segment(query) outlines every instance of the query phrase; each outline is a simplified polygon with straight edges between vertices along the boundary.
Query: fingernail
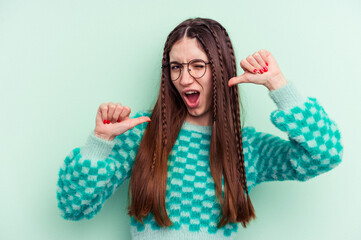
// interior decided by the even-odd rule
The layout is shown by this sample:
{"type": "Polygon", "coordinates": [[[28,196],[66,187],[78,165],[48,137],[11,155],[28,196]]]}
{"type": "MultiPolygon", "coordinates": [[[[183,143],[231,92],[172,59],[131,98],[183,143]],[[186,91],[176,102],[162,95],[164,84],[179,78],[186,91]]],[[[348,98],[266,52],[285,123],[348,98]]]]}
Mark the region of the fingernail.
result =
{"type": "Polygon", "coordinates": [[[254,69],[253,72],[256,73],[257,71],[257,69],[254,69]]]}
{"type": "Polygon", "coordinates": [[[103,123],[106,124],[107,122],[107,120],[104,120],[103,123]]]}
{"type": "Polygon", "coordinates": [[[147,122],[151,122],[151,120],[147,120],[147,122]]]}
{"type": "Polygon", "coordinates": [[[261,74],[263,74],[263,70],[261,69],[259,70],[261,74]]]}
{"type": "Polygon", "coordinates": [[[268,63],[266,62],[267,67],[268,65],[268,63]]]}
{"type": "Polygon", "coordinates": [[[263,68],[266,73],[268,71],[267,67],[265,67],[263,68]]]}
{"type": "Polygon", "coordinates": [[[110,124],[110,120],[107,120],[107,124],[110,124]]]}
{"type": "Polygon", "coordinates": [[[117,122],[121,122],[120,118],[119,120],[118,118],[117,122]]]}

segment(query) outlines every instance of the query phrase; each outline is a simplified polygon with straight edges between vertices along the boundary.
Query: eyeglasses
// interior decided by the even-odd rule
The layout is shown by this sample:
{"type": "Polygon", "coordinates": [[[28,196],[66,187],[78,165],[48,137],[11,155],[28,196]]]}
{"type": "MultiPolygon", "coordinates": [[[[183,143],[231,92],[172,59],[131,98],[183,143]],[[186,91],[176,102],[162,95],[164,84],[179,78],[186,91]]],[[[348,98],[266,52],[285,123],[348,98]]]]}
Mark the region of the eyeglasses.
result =
{"type": "Polygon", "coordinates": [[[196,79],[200,78],[204,76],[206,72],[206,65],[210,64],[210,62],[205,62],[204,60],[200,59],[194,59],[186,63],[170,62],[170,64],[165,64],[167,65],[162,66],[162,68],[171,66],[170,67],[170,77],[172,81],[176,81],[181,75],[183,67],[183,65],[187,65],[187,69],[190,75],[196,79]]]}

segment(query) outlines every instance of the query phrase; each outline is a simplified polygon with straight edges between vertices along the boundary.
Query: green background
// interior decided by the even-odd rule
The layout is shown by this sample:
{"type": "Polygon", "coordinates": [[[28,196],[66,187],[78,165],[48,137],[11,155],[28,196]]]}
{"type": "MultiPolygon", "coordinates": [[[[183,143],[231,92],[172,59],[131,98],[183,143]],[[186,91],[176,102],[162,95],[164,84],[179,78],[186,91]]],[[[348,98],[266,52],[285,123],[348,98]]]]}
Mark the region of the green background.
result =
{"type": "MultiPolygon", "coordinates": [[[[158,93],[162,52],[168,33],[183,20],[196,16],[212,18],[220,22],[228,31],[235,48],[238,63],[243,59],[261,49],[267,49],[272,53],[288,81],[293,81],[300,92],[306,96],[316,97],[329,115],[339,126],[344,146],[343,163],[335,169],[306,182],[271,182],[260,184],[250,194],[258,217],[245,229],[240,226],[237,239],[276,239],[280,240],[299,239],[361,239],[360,217],[361,211],[361,164],[360,149],[361,87],[360,80],[361,4],[359,0],[337,1],[186,1],[68,1],[35,0],[31,1],[0,0],[0,104],[1,109],[0,192],[0,239],[68,239],[105,239],[109,240],[130,239],[129,224],[130,220],[125,211],[129,179],[105,203],[102,210],[92,219],[73,222],[62,219],[57,208],[56,187],[60,165],[73,148],[82,146],[95,125],[96,111],[102,102],[119,102],[132,108],[132,114],[139,110],[151,108],[158,93]]],[[[275,127],[270,121],[270,113],[277,108],[263,85],[243,84],[239,86],[246,111],[246,125],[252,125],[258,130],[274,134],[286,139],[287,135],[275,127]]],[[[244,73],[239,67],[238,74],[244,73]]]]}

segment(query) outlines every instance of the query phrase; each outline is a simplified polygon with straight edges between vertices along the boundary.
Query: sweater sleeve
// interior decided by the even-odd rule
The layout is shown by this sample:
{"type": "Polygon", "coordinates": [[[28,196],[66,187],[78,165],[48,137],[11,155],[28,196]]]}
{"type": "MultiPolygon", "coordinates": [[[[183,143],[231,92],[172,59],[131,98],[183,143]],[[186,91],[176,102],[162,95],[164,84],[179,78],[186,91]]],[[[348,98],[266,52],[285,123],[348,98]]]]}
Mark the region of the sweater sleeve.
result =
{"type": "Polygon", "coordinates": [[[279,181],[292,180],[305,181],[330,170],[334,168],[341,163],[343,152],[343,147],[340,132],[336,124],[328,115],[318,101],[314,98],[309,97],[304,98],[297,90],[291,82],[279,89],[269,92],[269,94],[276,104],[278,109],[272,112],[270,118],[272,123],[279,129],[288,134],[288,141],[267,133],[256,131],[254,127],[245,127],[243,133],[244,150],[248,160],[245,164],[250,180],[250,185],[256,185],[262,182],[269,181],[279,181]]]}
{"type": "MultiPolygon", "coordinates": [[[[123,182],[125,180],[130,177],[133,164],[147,123],[143,123],[114,138],[111,142],[95,136],[94,130],[89,135],[84,146],[73,149],[61,164],[57,185],[57,193],[58,207],[61,211],[60,214],[64,219],[76,221],[83,219],[83,218],[90,219],[100,211],[104,203],[123,182]]],[[[134,118],[142,116],[150,116],[150,112],[142,112],[135,113],[134,118]]]]}

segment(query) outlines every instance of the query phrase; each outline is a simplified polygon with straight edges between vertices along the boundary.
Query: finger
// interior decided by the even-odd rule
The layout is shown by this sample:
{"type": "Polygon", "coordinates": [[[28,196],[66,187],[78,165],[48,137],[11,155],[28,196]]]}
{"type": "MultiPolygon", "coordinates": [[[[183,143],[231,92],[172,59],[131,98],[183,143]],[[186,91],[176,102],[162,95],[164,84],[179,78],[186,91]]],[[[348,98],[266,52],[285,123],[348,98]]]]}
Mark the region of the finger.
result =
{"type": "Polygon", "coordinates": [[[133,119],[128,119],[125,121],[123,121],[128,123],[128,130],[138,125],[146,122],[150,122],[152,120],[148,117],[143,117],[145,116],[133,119]]]}
{"type": "Polygon", "coordinates": [[[131,110],[128,106],[125,106],[124,105],[123,110],[120,115],[118,121],[119,122],[127,118],[128,117],[129,117],[131,110]]]}
{"type": "Polygon", "coordinates": [[[107,113],[108,118],[107,121],[108,119],[107,123],[113,122],[113,115],[115,111],[116,106],[113,102],[109,102],[108,105],[108,115],[107,113]]]}
{"type": "Polygon", "coordinates": [[[104,121],[108,120],[107,117],[108,109],[108,105],[106,103],[102,103],[100,107],[100,109],[102,117],[102,122],[105,123],[107,123],[104,121]]]}
{"type": "Polygon", "coordinates": [[[256,70],[246,59],[243,59],[240,63],[241,66],[244,71],[247,71],[252,73],[256,73],[257,72],[257,68],[256,70]]]}
{"type": "Polygon", "coordinates": [[[270,52],[264,49],[261,49],[259,52],[261,56],[264,60],[267,67],[268,67],[269,64],[273,62],[272,55],[270,52]]]}
{"type": "Polygon", "coordinates": [[[112,121],[113,123],[118,122],[119,122],[119,117],[121,113],[123,110],[123,105],[122,107],[121,103],[117,102],[119,103],[116,103],[116,107],[112,118],[113,119],[112,121]]]}
{"type": "Polygon", "coordinates": [[[97,110],[96,119],[96,124],[99,122],[103,122],[102,119],[102,114],[101,105],[100,105],[97,110]]]}
{"type": "Polygon", "coordinates": [[[230,87],[237,84],[242,83],[247,83],[251,82],[247,79],[245,74],[240,75],[242,76],[238,76],[231,78],[228,82],[228,83],[230,87]]]}
{"type": "Polygon", "coordinates": [[[269,51],[265,49],[261,49],[259,52],[262,57],[266,63],[266,67],[267,66],[270,64],[274,64],[275,61],[272,55],[269,51]]]}
{"type": "Polygon", "coordinates": [[[265,70],[264,68],[267,67],[264,60],[260,54],[259,52],[255,52],[253,56],[261,67],[262,68],[265,70]]]}
{"type": "Polygon", "coordinates": [[[258,69],[257,70],[258,73],[262,73],[263,71],[262,69],[264,68],[262,67],[261,66],[252,55],[248,56],[246,59],[252,66],[253,67],[252,71],[253,73],[254,69],[258,69]]]}
{"type": "Polygon", "coordinates": [[[271,56],[271,54],[268,50],[264,49],[261,49],[259,52],[262,57],[264,57],[265,60],[269,59],[269,56],[271,56]]]}

